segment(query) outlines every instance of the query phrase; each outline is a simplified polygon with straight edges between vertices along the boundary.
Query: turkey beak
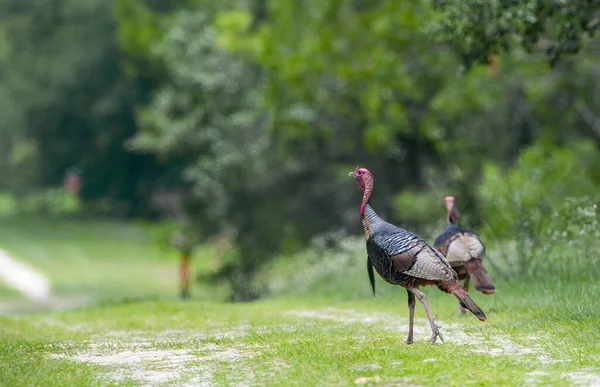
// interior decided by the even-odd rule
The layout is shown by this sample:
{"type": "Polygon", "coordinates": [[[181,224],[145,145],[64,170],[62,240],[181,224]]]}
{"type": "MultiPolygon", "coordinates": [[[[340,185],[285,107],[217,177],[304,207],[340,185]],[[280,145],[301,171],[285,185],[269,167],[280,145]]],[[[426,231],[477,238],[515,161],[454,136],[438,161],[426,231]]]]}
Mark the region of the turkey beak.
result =
{"type": "Polygon", "coordinates": [[[356,178],[355,172],[353,171],[349,173],[348,176],[355,177],[356,178]]]}

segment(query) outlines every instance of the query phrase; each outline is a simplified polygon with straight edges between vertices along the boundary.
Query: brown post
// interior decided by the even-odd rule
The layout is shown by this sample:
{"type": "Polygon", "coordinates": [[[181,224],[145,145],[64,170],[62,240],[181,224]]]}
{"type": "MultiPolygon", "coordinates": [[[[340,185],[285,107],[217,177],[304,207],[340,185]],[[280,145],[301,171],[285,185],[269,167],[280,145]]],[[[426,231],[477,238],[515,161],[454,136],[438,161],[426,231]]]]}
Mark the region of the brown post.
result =
{"type": "Polygon", "coordinates": [[[181,298],[186,299],[190,297],[189,289],[190,275],[190,270],[191,252],[187,251],[180,250],[180,280],[181,298]]]}

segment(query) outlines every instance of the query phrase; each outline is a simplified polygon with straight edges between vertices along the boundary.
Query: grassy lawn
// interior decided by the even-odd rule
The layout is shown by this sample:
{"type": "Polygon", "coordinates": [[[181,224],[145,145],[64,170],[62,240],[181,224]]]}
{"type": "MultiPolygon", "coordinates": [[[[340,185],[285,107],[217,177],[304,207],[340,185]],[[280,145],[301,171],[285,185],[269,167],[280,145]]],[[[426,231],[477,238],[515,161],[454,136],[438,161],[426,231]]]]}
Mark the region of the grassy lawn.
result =
{"type": "MultiPolygon", "coordinates": [[[[176,299],[178,292],[178,254],[170,249],[159,249],[148,226],[107,221],[57,221],[38,219],[11,220],[0,218],[0,247],[10,252],[14,257],[30,264],[43,274],[49,277],[56,300],[56,305],[84,304],[90,301],[109,302],[126,299],[176,299]]],[[[11,308],[16,312],[34,310],[40,306],[23,301],[15,291],[2,288],[0,283],[0,304],[6,309],[11,308]]],[[[204,258],[208,251],[198,251],[194,269],[206,271],[211,261],[204,258]]],[[[218,289],[218,295],[222,296],[224,290],[218,289]]]]}
{"type": "MultiPolygon", "coordinates": [[[[144,229],[129,223],[29,222],[0,224],[0,245],[49,276],[58,297],[67,299],[85,296],[89,303],[73,309],[56,311],[16,308],[26,304],[17,293],[0,289],[2,304],[15,304],[0,317],[0,385],[13,386],[52,385],[346,385],[433,385],[438,386],[487,385],[600,385],[600,290],[596,282],[499,282],[496,296],[473,295],[474,299],[485,311],[489,320],[482,324],[471,315],[459,317],[456,299],[433,288],[424,288],[446,342],[433,345],[428,343],[429,331],[422,305],[417,305],[414,345],[405,346],[408,316],[405,290],[378,282],[378,297],[371,297],[364,262],[364,250],[343,256],[322,256],[325,262],[341,262],[342,271],[333,266],[286,281],[274,277],[275,296],[255,303],[235,304],[222,302],[224,289],[195,284],[191,302],[177,300],[177,260],[174,252],[160,252],[150,241],[144,229]]],[[[201,250],[195,258],[196,270],[209,270],[209,256],[201,250]]],[[[275,262],[271,275],[277,277],[285,275],[282,262],[275,262]]]]}

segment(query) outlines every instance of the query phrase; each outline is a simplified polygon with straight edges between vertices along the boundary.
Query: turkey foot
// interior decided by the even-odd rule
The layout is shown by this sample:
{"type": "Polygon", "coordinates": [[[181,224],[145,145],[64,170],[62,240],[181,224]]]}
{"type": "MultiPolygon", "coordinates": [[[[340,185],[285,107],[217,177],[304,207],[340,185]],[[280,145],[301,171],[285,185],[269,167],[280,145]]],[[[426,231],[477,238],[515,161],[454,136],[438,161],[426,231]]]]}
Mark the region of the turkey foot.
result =
{"type": "Polygon", "coordinates": [[[439,327],[436,325],[434,325],[434,328],[430,339],[430,343],[436,343],[437,339],[438,336],[443,343],[444,341],[443,337],[440,331],[440,327],[439,327]]]}

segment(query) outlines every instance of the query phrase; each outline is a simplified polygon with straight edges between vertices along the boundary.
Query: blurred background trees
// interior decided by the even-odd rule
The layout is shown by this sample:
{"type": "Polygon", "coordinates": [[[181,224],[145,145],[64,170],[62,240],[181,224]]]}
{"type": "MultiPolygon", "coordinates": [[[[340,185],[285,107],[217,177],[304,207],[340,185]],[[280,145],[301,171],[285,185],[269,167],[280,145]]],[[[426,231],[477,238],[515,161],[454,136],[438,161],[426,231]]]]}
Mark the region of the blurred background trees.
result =
{"type": "MultiPolygon", "coordinates": [[[[503,251],[495,260],[498,271],[513,275],[515,258],[522,266],[519,274],[534,273],[548,245],[535,242],[552,230],[562,233],[559,226],[581,208],[592,208],[598,202],[600,126],[600,41],[594,37],[600,4],[594,1],[531,2],[437,1],[396,2],[392,1],[198,0],[86,0],[6,0],[0,4],[0,190],[11,195],[18,211],[74,212],[90,215],[173,219],[192,223],[199,243],[226,234],[233,243],[214,276],[230,283],[232,300],[250,300],[266,292],[257,270],[278,255],[299,252],[319,235],[323,248],[335,246],[345,235],[360,234],[358,216],[359,192],[347,173],[357,165],[368,167],[378,180],[374,198],[379,212],[388,219],[430,238],[443,227],[443,196],[456,195],[463,225],[481,228],[503,251]],[[68,168],[80,168],[83,186],[79,200],[58,189],[68,168]]],[[[595,214],[581,221],[590,235],[598,232],[595,214]]]]}

